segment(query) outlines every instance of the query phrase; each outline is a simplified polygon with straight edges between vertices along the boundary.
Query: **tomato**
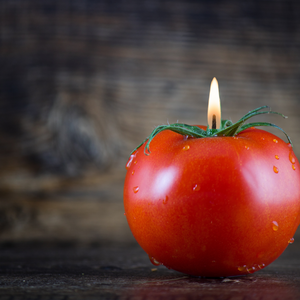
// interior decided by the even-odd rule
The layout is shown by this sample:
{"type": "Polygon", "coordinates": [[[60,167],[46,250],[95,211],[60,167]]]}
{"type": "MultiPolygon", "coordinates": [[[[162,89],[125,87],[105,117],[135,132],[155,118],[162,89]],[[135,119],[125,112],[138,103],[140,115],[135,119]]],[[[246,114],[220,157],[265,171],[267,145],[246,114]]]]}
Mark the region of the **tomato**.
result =
{"type": "Polygon", "coordinates": [[[124,188],[124,204],[127,221],[136,240],[149,256],[153,262],[181,272],[196,276],[217,277],[233,276],[252,273],[265,267],[278,258],[288,245],[293,242],[293,236],[300,222],[300,166],[291,146],[291,144],[264,130],[249,127],[232,137],[216,137],[198,138],[188,137],[169,130],[158,133],[151,142],[151,153],[145,156],[144,149],[146,143],[132,154],[128,162],[124,188]]]}

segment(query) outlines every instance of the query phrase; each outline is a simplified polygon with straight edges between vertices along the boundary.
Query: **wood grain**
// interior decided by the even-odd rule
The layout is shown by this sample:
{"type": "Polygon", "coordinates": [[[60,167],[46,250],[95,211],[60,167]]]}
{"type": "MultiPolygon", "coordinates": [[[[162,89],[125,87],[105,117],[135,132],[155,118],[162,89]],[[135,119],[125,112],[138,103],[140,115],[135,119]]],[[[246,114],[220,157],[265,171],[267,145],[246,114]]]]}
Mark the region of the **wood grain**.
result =
{"type": "MultiPolygon", "coordinates": [[[[82,240],[93,239],[131,240],[128,229],[123,232],[125,222],[122,213],[122,178],[125,164],[129,154],[157,125],[176,122],[205,125],[210,80],[215,76],[219,81],[223,117],[235,121],[251,109],[264,105],[288,115],[288,119],[268,115],[264,120],[275,123],[288,132],[293,142],[296,155],[300,158],[300,103],[299,99],[300,39],[299,2],[295,0],[285,1],[253,1],[245,3],[236,0],[218,1],[148,0],[140,2],[128,1],[14,1],[0,0],[0,157],[1,239],[55,239],[59,231],[61,238],[82,240]],[[109,192],[112,186],[116,194],[109,192]]],[[[285,139],[279,131],[272,132],[285,139]]]]}

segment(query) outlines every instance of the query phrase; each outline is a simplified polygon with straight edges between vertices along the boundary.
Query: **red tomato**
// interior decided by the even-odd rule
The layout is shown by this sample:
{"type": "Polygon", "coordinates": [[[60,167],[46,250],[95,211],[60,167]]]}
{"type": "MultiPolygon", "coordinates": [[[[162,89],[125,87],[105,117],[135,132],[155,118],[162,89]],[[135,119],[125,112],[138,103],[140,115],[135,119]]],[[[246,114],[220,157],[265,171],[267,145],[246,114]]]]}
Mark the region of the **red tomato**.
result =
{"type": "Polygon", "coordinates": [[[132,154],[127,164],[127,171],[124,190],[124,203],[126,216],[131,230],[137,241],[154,263],[160,263],[169,268],[191,275],[213,277],[233,276],[252,273],[265,267],[277,258],[293,240],[293,236],[300,222],[300,166],[291,146],[273,134],[255,128],[251,128],[243,131],[234,137],[189,138],[168,130],[163,131],[156,135],[150,144],[151,155],[144,155],[144,145],[132,154]]]}

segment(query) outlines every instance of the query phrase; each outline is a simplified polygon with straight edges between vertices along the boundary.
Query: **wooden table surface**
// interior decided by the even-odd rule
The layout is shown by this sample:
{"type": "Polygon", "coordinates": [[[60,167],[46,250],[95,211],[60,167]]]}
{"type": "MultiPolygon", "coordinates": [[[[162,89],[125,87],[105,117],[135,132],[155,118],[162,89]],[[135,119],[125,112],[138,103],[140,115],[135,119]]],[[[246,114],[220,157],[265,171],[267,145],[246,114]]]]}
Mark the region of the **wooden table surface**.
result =
{"type": "Polygon", "coordinates": [[[279,259],[261,271],[241,277],[229,278],[204,278],[192,277],[166,268],[162,266],[156,267],[151,264],[142,249],[136,244],[95,245],[82,246],[71,244],[23,244],[2,244],[0,250],[0,299],[136,299],[177,299],[198,299],[205,300],[222,299],[226,300],[275,299],[300,299],[300,240],[296,240],[294,244],[290,245],[279,259]]]}

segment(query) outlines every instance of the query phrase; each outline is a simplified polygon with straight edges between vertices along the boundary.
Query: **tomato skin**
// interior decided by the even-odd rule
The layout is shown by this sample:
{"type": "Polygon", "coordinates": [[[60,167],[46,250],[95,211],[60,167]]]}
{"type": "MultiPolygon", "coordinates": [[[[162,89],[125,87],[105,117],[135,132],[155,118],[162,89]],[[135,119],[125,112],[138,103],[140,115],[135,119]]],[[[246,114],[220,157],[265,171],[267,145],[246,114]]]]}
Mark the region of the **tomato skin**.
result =
{"type": "Polygon", "coordinates": [[[124,188],[124,204],[127,220],[134,237],[147,254],[167,267],[190,275],[212,277],[234,276],[252,273],[266,266],[280,256],[293,236],[300,222],[300,166],[291,146],[276,136],[263,130],[252,128],[243,131],[234,137],[188,138],[167,130],[157,134],[150,144],[150,155],[144,155],[144,145],[133,154],[128,162],[124,188]]]}

